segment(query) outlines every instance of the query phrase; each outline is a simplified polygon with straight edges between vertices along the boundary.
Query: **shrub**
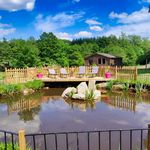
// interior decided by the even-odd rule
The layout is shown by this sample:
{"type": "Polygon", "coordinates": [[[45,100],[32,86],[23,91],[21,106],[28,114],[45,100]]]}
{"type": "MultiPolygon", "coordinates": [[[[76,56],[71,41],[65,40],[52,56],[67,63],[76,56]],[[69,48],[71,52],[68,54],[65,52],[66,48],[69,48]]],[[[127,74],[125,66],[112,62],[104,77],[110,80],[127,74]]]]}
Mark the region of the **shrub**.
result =
{"type": "Polygon", "coordinates": [[[35,81],[31,81],[26,83],[20,84],[22,83],[16,84],[12,84],[8,85],[2,84],[0,86],[0,95],[11,95],[16,93],[20,93],[24,90],[22,89],[26,89],[24,88],[30,89],[37,90],[43,87],[44,85],[42,81],[38,80],[33,80],[35,81]]]}
{"type": "Polygon", "coordinates": [[[106,89],[110,91],[112,91],[112,86],[113,88],[114,81],[111,80],[107,82],[106,89]]]}
{"type": "Polygon", "coordinates": [[[31,89],[37,90],[43,87],[44,85],[42,81],[38,80],[33,80],[35,81],[30,81],[26,83],[25,82],[25,87],[31,89]]]}

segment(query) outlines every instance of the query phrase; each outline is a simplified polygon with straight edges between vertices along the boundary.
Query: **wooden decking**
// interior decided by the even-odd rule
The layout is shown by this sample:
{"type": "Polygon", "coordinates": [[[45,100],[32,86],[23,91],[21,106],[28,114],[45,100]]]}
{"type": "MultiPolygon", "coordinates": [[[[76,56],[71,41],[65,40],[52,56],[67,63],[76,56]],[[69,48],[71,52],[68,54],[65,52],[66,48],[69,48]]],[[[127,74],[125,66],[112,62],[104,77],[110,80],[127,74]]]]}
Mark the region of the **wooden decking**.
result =
{"type": "Polygon", "coordinates": [[[42,80],[44,82],[54,82],[52,83],[57,82],[88,82],[90,80],[95,80],[97,82],[105,82],[110,80],[114,80],[112,78],[108,79],[107,79],[103,77],[91,77],[93,78],[85,77],[71,77],[61,78],[59,77],[53,78],[44,77],[39,80],[42,80]]]}

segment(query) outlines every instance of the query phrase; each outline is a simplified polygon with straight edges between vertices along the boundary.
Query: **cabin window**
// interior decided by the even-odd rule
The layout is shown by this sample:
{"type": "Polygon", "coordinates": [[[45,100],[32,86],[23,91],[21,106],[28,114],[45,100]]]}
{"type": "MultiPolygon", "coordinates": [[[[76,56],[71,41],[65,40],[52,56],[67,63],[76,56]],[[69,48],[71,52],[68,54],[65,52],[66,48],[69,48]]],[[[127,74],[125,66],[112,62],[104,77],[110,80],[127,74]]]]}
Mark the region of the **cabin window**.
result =
{"type": "Polygon", "coordinates": [[[100,57],[98,60],[98,64],[102,64],[101,59],[100,57]]]}
{"type": "Polygon", "coordinates": [[[104,57],[103,60],[103,64],[107,63],[106,62],[104,57]]]}
{"type": "Polygon", "coordinates": [[[93,59],[89,59],[89,64],[92,65],[93,63],[93,59]]]}

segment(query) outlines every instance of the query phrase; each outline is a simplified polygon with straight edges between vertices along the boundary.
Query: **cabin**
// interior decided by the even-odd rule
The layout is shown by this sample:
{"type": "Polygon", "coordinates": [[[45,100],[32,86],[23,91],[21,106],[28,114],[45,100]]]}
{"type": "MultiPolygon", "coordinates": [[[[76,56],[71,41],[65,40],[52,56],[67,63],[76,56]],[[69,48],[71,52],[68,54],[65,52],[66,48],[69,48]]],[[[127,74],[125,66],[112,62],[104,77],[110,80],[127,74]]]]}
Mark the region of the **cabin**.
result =
{"type": "Polygon", "coordinates": [[[85,65],[87,66],[95,64],[95,65],[100,66],[100,65],[107,66],[122,66],[122,58],[120,57],[115,56],[110,54],[104,53],[97,53],[93,54],[84,58],[85,65]]]}

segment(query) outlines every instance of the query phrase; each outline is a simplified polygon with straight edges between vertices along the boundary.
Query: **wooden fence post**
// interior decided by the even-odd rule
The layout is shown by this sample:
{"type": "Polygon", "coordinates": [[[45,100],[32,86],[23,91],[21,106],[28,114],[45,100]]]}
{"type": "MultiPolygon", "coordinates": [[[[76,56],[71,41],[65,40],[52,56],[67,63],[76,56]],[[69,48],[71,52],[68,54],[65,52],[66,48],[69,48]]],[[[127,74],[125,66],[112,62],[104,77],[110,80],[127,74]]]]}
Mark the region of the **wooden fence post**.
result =
{"type": "Polygon", "coordinates": [[[19,150],[26,150],[26,143],[25,134],[25,130],[19,130],[19,150]]]}
{"type": "Polygon", "coordinates": [[[118,74],[117,76],[118,70],[117,65],[115,68],[115,79],[117,79],[117,78],[118,74]]]}
{"type": "Polygon", "coordinates": [[[137,80],[138,72],[137,71],[137,67],[135,67],[134,76],[134,80],[137,80]]]}

